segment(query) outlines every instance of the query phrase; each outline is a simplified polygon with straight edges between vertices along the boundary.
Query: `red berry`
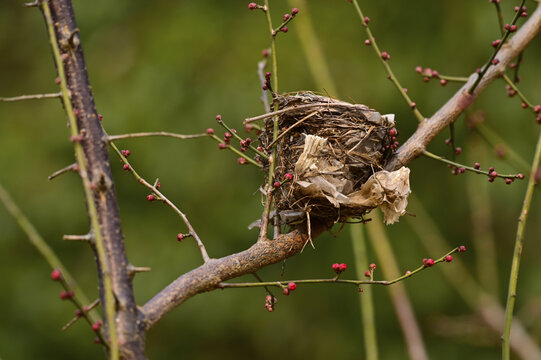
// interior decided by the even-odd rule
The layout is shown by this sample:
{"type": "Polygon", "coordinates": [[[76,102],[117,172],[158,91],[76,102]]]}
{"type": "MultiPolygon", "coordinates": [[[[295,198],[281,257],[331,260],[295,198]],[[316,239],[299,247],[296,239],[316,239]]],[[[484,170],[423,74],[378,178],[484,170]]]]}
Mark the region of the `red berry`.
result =
{"type": "Polygon", "coordinates": [[[505,181],[506,184],[508,185],[512,183],[512,179],[510,178],[506,178],[505,181]]]}
{"type": "Polygon", "coordinates": [[[212,128],[208,128],[206,131],[207,134],[210,135],[214,135],[214,130],[212,128]]]}
{"type": "Polygon", "coordinates": [[[293,282],[289,282],[291,283],[288,283],[287,287],[290,291],[294,291],[297,287],[297,285],[293,282]]]}
{"type": "Polygon", "coordinates": [[[287,174],[284,174],[284,179],[289,180],[287,181],[291,181],[293,179],[293,175],[289,173],[285,173],[287,174]]]}
{"type": "Polygon", "coordinates": [[[496,48],[501,42],[501,40],[499,39],[492,41],[491,45],[496,48]]]}
{"type": "Polygon", "coordinates": [[[524,180],[524,174],[520,173],[518,174],[517,174],[516,178],[517,176],[517,178],[522,180],[523,178],[524,180]]]}
{"type": "Polygon", "coordinates": [[[414,108],[415,110],[416,104],[415,102],[411,102],[410,106],[413,110],[414,108]]]}
{"type": "Polygon", "coordinates": [[[292,8],[291,12],[292,16],[293,16],[297,15],[299,11],[298,8],[292,8]]]}
{"type": "Polygon", "coordinates": [[[430,267],[434,265],[434,260],[430,258],[428,259],[423,259],[423,265],[426,267],[430,267]]]}
{"type": "Polygon", "coordinates": [[[222,122],[222,117],[219,113],[217,116],[216,114],[216,118],[217,122],[220,122],[218,123],[222,122]]]}
{"type": "Polygon", "coordinates": [[[156,199],[155,195],[151,194],[146,197],[149,202],[152,202],[156,200],[156,199]]]}
{"type": "Polygon", "coordinates": [[[287,13],[283,15],[283,18],[284,22],[291,18],[291,15],[287,13]]]}
{"type": "Polygon", "coordinates": [[[460,147],[456,147],[455,149],[455,153],[456,155],[460,155],[462,152],[462,148],[460,147]]]}
{"type": "Polygon", "coordinates": [[[218,146],[219,149],[222,150],[227,148],[228,147],[227,144],[223,143],[219,143],[218,146]]]}
{"type": "Polygon", "coordinates": [[[389,60],[391,56],[385,51],[384,50],[381,54],[381,58],[385,61],[389,60]]]}
{"type": "Polygon", "coordinates": [[[180,233],[178,234],[177,235],[177,239],[180,243],[185,237],[185,235],[181,233],[180,233]]]}
{"type": "Polygon", "coordinates": [[[534,112],[536,113],[540,113],[541,111],[541,105],[535,105],[533,108],[534,112]]]}
{"type": "Polygon", "coordinates": [[[237,160],[237,161],[239,165],[243,165],[247,164],[247,160],[244,158],[243,157],[239,157],[237,160]]]}
{"type": "Polygon", "coordinates": [[[364,42],[365,45],[370,46],[371,44],[371,43],[370,39],[366,39],[364,42]]]}
{"type": "Polygon", "coordinates": [[[347,265],[344,263],[343,263],[339,265],[339,270],[342,272],[346,270],[347,269],[347,265]]]}
{"type": "Polygon", "coordinates": [[[424,78],[423,76],[423,81],[425,82],[429,82],[430,78],[425,76],[424,78]]]}
{"type": "Polygon", "coordinates": [[[55,82],[58,86],[61,82],[61,78],[59,77],[58,77],[56,79],[55,77],[55,82]]]}
{"type": "Polygon", "coordinates": [[[103,115],[102,114],[98,114],[98,118],[100,122],[101,121],[103,120],[103,115]]]}
{"type": "Polygon", "coordinates": [[[128,164],[124,164],[123,166],[123,170],[128,171],[132,170],[131,169],[130,165],[128,164]]]}
{"type": "Polygon", "coordinates": [[[262,87],[262,89],[266,91],[267,89],[268,91],[268,85],[266,84],[265,83],[262,87]]]}
{"type": "Polygon", "coordinates": [[[121,154],[125,157],[126,157],[126,158],[130,156],[131,152],[130,150],[121,150],[121,154]]]}
{"type": "Polygon", "coordinates": [[[448,81],[445,79],[441,79],[440,81],[440,85],[443,86],[445,86],[446,85],[448,81]]]}
{"type": "Polygon", "coordinates": [[[98,320],[98,321],[92,324],[92,329],[93,331],[97,331],[101,328],[102,324],[103,324],[101,320],[98,320]]]}
{"type": "Polygon", "coordinates": [[[289,295],[290,291],[287,287],[285,288],[283,288],[283,294],[287,296],[289,295]]]}
{"type": "Polygon", "coordinates": [[[481,165],[480,167],[480,163],[476,162],[474,165],[475,170],[476,169],[480,169],[481,165]]]}
{"type": "Polygon", "coordinates": [[[54,269],[51,273],[51,278],[53,281],[57,281],[61,279],[62,277],[61,271],[58,269],[54,269]]]}
{"type": "Polygon", "coordinates": [[[509,29],[510,32],[515,32],[517,30],[517,26],[515,25],[511,25],[509,29]]]}
{"type": "Polygon", "coordinates": [[[364,17],[364,23],[367,24],[370,22],[370,18],[368,17],[364,17]]]}
{"type": "Polygon", "coordinates": [[[257,9],[257,4],[252,2],[248,4],[248,9],[251,10],[257,9]]]}
{"type": "Polygon", "coordinates": [[[340,264],[336,263],[332,264],[332,269],[336,272],[338,269],[339,271],[340,264]]]}
{"type": "Polygon", "coordinates": [[[276,181],[277,182],[274,182],[273,186],[276,188],[280,187],[280,182],[276,181]]]}
{"type": "Polygon", "coordinates": [[[157,188],[155,189],[160,189],[161,187],[161,182],[158,182],[155,187],[157,188]]]}
{"type": "Polygon", "coordinates": [[[371,270],[375,270],[376,268],[376,264],[373,263],[369,265],[369,269],[371,270]]]}
{"type": "Polygon", "coordinates": [[[74,293],[72,292],[74,291],[70,290],[68,291],[61,291],[59,295],[62,300],[65,300],[73,298],[74,293]]]}
{"type": "Polygon", "coordinates": [[[444,259],[446,262],[451,262],[453,259],[451,255],[446,255],[444,259]]]}
{"type": "Polygon", "coordinates": [[[287,33],[288,31],[288,27],[287,26],[283,26],[281,29],[282,32],[287,33]]]}
{"type": "Polygon", "coordinates": [[[394,128],[393,128],[389,130],[389,135],[392,136],[396,136],[397,134],[397,130],[394,128]]]}
{"type": "Polygon", "coordinates": [[[492,171],[489,173],[489,177],[490,176],[494,178],[498,176],[498,173],[496,171],[492,171]]]}
{"type": "Polygon", "coordinates": [[[423,68],[420,66],[418,66],[415,68],[415,72],[421,74],[423,72],[423,68]]]}
{"type": "Polygon", "coordinates": [[[268,49],[263,49],[262,51],[262,55],[265,59],[266,58],[268,57],[270,53],[268,49]]]}
{"type": "Polygon", "coordinates": [[[458,252],[464,252],[466,251],[466,247],[463,245],[458,247],[458,252]]]}
{"type": "Polygon", "coordinates": [[[497,59],[493,59],[492,62],[493,65],[495,65],[499,64],[500,61],[497,59]]]}
{"type": "Polygon", "coordinates": [[[75,317],[80,318],[82,315],[83,317],[83,311],[79,309],[76,309],[75,312],[75,317]]]}
{"type": "Polygon", "coordinates": [[[366,270],[364,273],[364,276],[367,277],[371,277],[371,273],[370,270],[366,270]]]}
{"type": "Polygon", "coordinates": [[[465,173],[466,169],[464,167],[460,167],[458,170],[459,173],[465,173]]]}
{"type": "Polygon", "coordinates": [[[536,117],[536,122],[539,124],[541,124],[541,115],[540,115],[536,117]]]}

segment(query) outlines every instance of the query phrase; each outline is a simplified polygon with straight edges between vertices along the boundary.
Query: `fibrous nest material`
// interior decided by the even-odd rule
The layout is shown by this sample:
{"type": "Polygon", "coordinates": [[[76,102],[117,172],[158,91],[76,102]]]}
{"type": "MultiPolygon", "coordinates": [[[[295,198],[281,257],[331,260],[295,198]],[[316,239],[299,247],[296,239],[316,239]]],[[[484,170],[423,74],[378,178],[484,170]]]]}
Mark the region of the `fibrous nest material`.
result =
{"type": "Polygon", "coordinates": [[[383,171],[384,159],[392,153],[394,129],[394,115],[384,115],[364,105],[352,104],[307,92],[300,92],[277,97],[279,108],[275,115],[266,118],[264,129],[259,139],[264,149],[271,155],[273,146],[277,146],[277,154],[275,163],[274,178],[281,181],[286,173],[293,174],[293,180],[285,182],[276,189],[275,201],[277,212],[291,210],[308,212],[311,218],[327,218],[339,222],[343,222],[351,218],[359,218],[375,207],[382,207],[387,223],[395,222],[405,211],[409,189],[409,169],[405,168],[392,172],[383,171]],[[274,120],[278,123],[277,137],[273,138],[274,120]]]}

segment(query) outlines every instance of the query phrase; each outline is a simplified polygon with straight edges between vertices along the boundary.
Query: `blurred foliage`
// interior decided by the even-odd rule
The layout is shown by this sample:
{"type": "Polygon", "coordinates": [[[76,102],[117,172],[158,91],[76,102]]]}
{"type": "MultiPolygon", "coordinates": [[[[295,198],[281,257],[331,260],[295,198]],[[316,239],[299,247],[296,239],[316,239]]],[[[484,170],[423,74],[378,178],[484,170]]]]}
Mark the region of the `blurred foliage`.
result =
{"type": "MultiPolygon", "coordinates": [[[[187,1],[98,0],[76,1],[74,5],[98,109],[104,116],[104,126],[110,134],[160,130],[193,134],[215,126],[214,116],[219,112],[231,126],[241,128],[242,119],[262,113],[256,64],[269,41],[263,14],[246,10],[248,1],[187,1]]],[[[155,359],[313,358],[363,358],[364,352],[356,290],[346,286],[300,286],[292,296],[281,298],[274,313],[265,312],[263,289],[236,289],[198,295],[165,317],[148,335],[148,355],[155,359]]],[[[62,106],[55,100],[0,104],[0,180],[66,264],[91,298],[97,296],[93,256],[83,245],[61,241],[62,234],[84,234],[88,227],[80,180],[67,174],[49,183],[46,176],[74,161],[62,106]]],[[[437,110],[459,87],[455,84],[424,83],[413,69],[418,65],[434,68],[447,75],[468,76],[491,55],[490,42],[499,37],[495,10],[487,1],[360,1],[380,46],[391,54],[391,66],[425,117],[437,110]]],[[[117,141],[121,148],[130,148],[132,165],[149,180],[159,177],[165,194],[185,211],[214,258],[249,248],[257,236],[245,227],[262,211],[258,191],[263,175],[250,166],[240,167],[230,152],[221,152],[210,139],[180,141],[163,137],[117,141]]],[[[72,305],[58,300],[59,287],[49,279],[50,269],[0,205],[0,273],[4,274],[0,287],[0,357],[7,359],[100,359],[102,350],[92,342],[93,334],[82,321],[63,334],[60,329],[73,315],[72,305]]],[[[351,4],[344,1],[311,0],[298,16],[310,14],[341,98],[371,106],[384,113],[395,113],[402,142],[414,131],[418,123],[393,87],[371,49],[363,45],[365,35],[351,4]]],[[[147,193],[122,167],[115,155],[111,155],[129,259],[136,265],[152,267],[152,272],[135,277],[136,298],[142,304],[176,277],[202,263],[193,241],[176,242],[176,233],[186,230],[175,214],[162,204],[146,202],[147,193]]],[[[0,97],[56,91],[54,67],[41,14],[35,9],[25,9],[22,1],[1,1],[0,12],[0,97]]],[[[440,330],[451,317],[471,312],[435,268],[405,282],[431,356],[438,359],[493,359],[499,355],[498,337],[460,338],[440,330]]],[[[454,177],[446,166],[423,157],[412,163],[411,188],[434,218],[452,248],[463,243],[471,250],[461,256],[475,275],[477,255],[471,245],[473,227],[467,199],[466,175],[484,186],[487,178],[470,174],[454,177]]],[[[472,106],[486,112],[487,123],[530,163],[539,128],[530,112],[522,110],[518,98],[507,99],[503,81],[495,81],[472,106]]],[[[488,187],[491,203],[475,205],[492,209],[499,270],[499,299],[504,303],[517,218],[527,182],[516,182],[510,186],[498,181],[488,187]]],[[[541,285],[538,280],[541,224],[538,191],[528,222],[516,310],[539,342],[541,335],[538,313],[541,285]]],[[[347,229],[338,239],[325,234],[316,240],[316,250],[310,249],[286,262],[286,278],[328,277],[332,262],[354,263],[347,229]]],[[[292,22],[288,33],[278,37],[280,91],[310,90],[326,92],[315,86],[292,22]]],[[[381,359],[407,358],[405,346],[386,288],[374,287],[377,327],[381,359]]],[[[426,253],[405,220],[387,228],[402,269],[413,268],[424,258],[442,255],[426,253]]],[[[539,66],[541,43],[536,39],[526,51],[519,86],[535,104],[541,101],[539,66]]],[[[480,141],[475,132],[465,126],[462,116],[455,126],[458,145],[464,148],[463,160],[477,157],[467,151],[466,140],[480,141]]],[[[489,148],[484,164],[506,173],[518,172],[489,148]]],[[[290,8],[287,1],[270,1],[276,24],[290,8]]],[[[443,132],[429,147],[430,152],[450,156],[443,132]]],[[[259,271],[263,279],[280,279],[281,264],[259,271]]],[[[514,1],[502,3],[505,19],[512,19],[514,1]]]]}

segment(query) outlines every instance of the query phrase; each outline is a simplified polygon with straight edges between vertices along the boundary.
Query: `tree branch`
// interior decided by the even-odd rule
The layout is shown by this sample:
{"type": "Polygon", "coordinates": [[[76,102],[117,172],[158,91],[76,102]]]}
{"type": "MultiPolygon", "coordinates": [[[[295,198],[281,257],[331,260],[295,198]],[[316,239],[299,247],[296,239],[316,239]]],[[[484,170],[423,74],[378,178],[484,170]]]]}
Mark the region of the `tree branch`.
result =
{"type": "Polygon", "coordinates": [[[71,138],[74,143],[80,173],[84,187],[91,227],[96,239],[96,253],[100,286],[100,296],[104,310],[104,323],[113,330],[109,335],[111,343],[111,354],[114,358],[117,344],[124,358],[133,359],[145,358],[144,349],[144,332],[137,327],[139,315],[134,298],[132,283],[127,270],[127,260],[120,223],[120,217],[108,155],[108,141],[99,121],[90,84],[78,29],[70,0],[52,0],[40,2],[49,32],[55,62],[60,80],[63,103],[70,122],[71,138]],[[114,319],[106,316],[110,309],[117,314],[114,319]],[[110,281],[114,295],[109,293],[106,285],[110,281]]]}
{"type": "Polygon", "coordinates": [[[474,92],[470,95],[468,91],[476,81],[478,74],[475,73],[470,76],[468,82],[444,105],[430,118],[426,119],[420,123],[416,131],[398,150],[395,155],[391,158],[386,167],[387,170],[395,170],[407,164],[417,157],[421,155],[431,141],[438,134],[457,119],[459,115],[471,105],[479,93],[481,93],[489,84],[497,78],[503,75],[508,64],[523,51],[526,47],[541,30],[541,3],[531,15],[529,19],[516,33],[507,44],[503,45],[497,56],[499,63],[489,67],[486,73],[479,83],[474,92]]]}
{"type": "MultiPolygon", "coordinates": [[[[219,287],[220,282],[246,274],[254,272],[263,267],[280,261],[296,254],[301,250],[308,237],[306,229],[300,228],[288,234],[282,235],[273,240],[260,241],[245,251],[222,258],[213,260],[181,276],[146,303],[142,309],[145,329],[149,329],[167,313],[188,299],[197,294],[213,290],[219,287]]],[[[475,81],[477,74],[471,75],[467,83],[438,111],[430,118],[420,123],[417,130],[396,153],[390,160],[386,168],[390,170],[397,169],[413,160],[421,154],[436,135],[457,119],[458,117],[491,82],[504,73],[506,67],[533,39],[541,29],[541,6],[539,6],[529,19],[509,42],[503,46],[498,54],[499,64],[490,67],[472,95],[467,94],[468,90],[475,81]]],[[[329,228],[332,224],[312,224],[312,239],[329,228]]],[[[245,120],[245,123],[276,114],[270,113],[254,118],[245,120]]]]}
{"type": "MultiPolygon", "coordinates": [[[[179,277],[145,304],[142,309],[145,329],[149,329],[166,314],[193,296],[205,292],[219,288],[222,282],[242,275],[252,273],[265,266],[279,262],[300,252],[308,238],[306,229],[299,228],[289,233],[281,235],[275,239],[259,241],[247,250],[218,259],[212,259],[201,266],[179,277]]],[[[330,227],[333,223],[316,223],[312,222],[312,237],[317,236],[330,227]]]]}

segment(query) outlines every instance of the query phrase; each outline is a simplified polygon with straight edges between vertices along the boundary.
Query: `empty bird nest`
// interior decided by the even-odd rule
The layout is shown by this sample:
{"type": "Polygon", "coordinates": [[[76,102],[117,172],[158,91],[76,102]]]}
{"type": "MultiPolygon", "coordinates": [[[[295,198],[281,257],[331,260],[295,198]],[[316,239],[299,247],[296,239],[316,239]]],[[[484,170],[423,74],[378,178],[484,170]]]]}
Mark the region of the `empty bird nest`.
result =
{"type": "Polygon", "coordinates": [[[364,105],[352,104],[307,92],[300,92],[292,94],[277,95],[279,110],[265,117],[264,128],[259,138],[262,147],[270,155],[275,145],[277,149],[274,173],[274,178],[278,181],[283,181],[285,174],[290,173],[294,178],[290,181],[285,181],[275,189],[275,202],[277,211],[301,211],[309,214],[312,219],[321,218],[332,219],[336,222],[344,222],[352,218],[361,218],[374,207],[382,207],[386,223],[392,223],[405,213],[409,191],[409,169],[404,167],[396,171],[388,172],[383,169],[386,157],[392,154],[396,132],[393,115],[384,115],[364,105]],[[277,121],[278,128],[277,137],[274,138],[274,121],[277,121]]]}

